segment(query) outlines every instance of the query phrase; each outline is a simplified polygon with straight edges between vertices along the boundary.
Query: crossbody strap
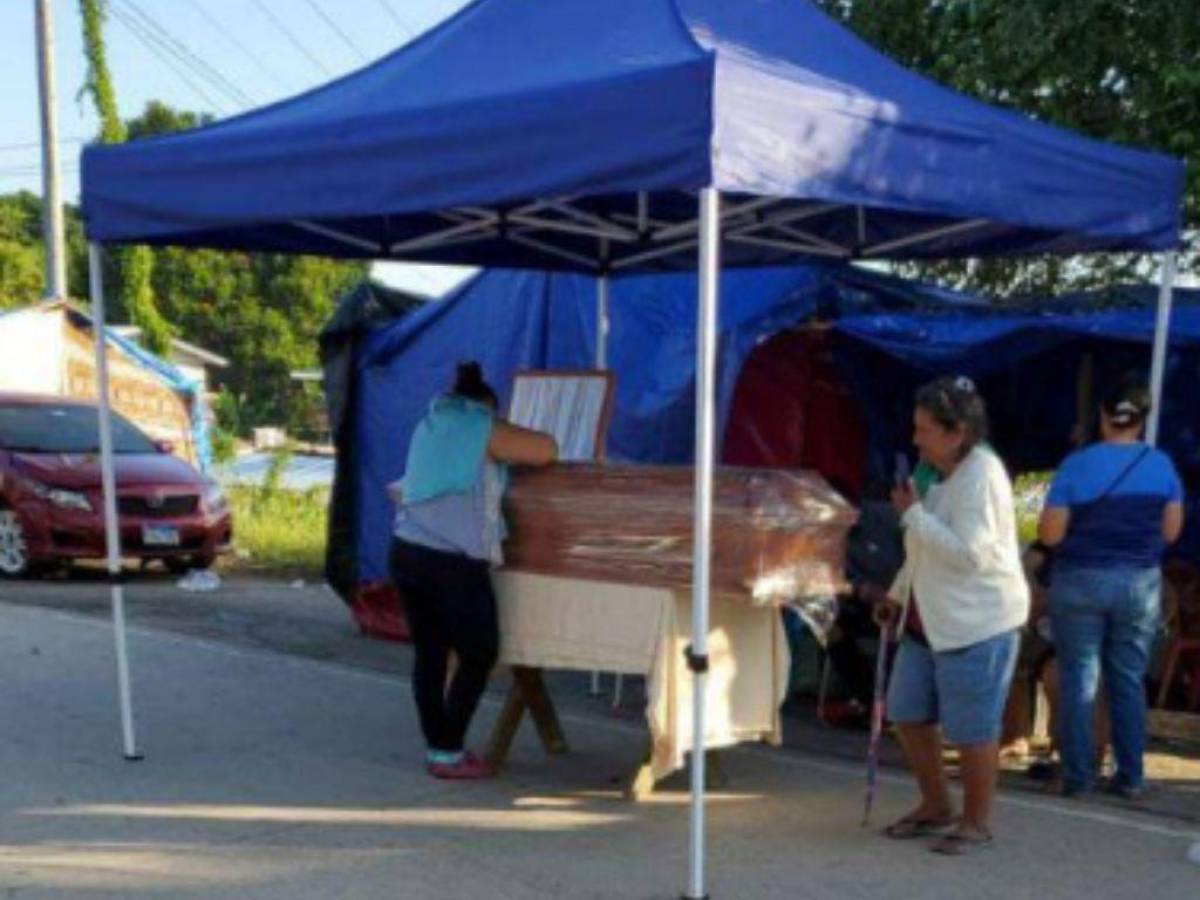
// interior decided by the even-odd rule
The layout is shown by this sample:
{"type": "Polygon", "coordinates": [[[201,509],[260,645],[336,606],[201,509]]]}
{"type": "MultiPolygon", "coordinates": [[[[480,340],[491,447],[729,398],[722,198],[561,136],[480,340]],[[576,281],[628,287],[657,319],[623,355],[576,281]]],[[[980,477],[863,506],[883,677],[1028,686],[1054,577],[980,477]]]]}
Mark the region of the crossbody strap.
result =
{"type": "Polygon", "coordinates": [[[1150,452],[1151,448],[1148,446],[1144,446],[1141,452],[1134,458],[1108,487],[1094,502],[1098,502],[1108,498],[1125,480],[1132,472],[1146,457],[1150,452]]]}
{"type": "MultiPolygon", "coordinates": [[[[1081,504],[1080,513],[1084,513],[1089,509],[1093,509],[1100,503],[1112,495],[1112,494],[1150,453],[1151,447],[1147,445],[1142,450],[1118,475],[1099,496],[1085,504],[1081,504]]],[[[1073,510],[1077,525],[1079,515],[1073,510]]]]}

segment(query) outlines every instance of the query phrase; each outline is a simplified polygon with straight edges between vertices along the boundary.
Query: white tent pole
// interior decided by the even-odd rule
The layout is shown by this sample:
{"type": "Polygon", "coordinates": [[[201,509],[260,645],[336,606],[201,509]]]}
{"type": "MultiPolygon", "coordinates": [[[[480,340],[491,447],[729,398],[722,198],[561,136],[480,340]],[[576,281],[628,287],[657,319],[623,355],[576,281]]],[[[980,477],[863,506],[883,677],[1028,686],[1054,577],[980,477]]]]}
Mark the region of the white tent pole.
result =
{"type": "MultiPolygon", "coordinates": [[[[600,371],[607,370],[607,342],[609,326],[609,276],[607,266],[607,241],[601,240],[601,255],[604,259],[604,266],[597,280],[595,368],[600,371]]],[[[592,696],[598,696],[601,692],[599,671],[592,671],[590,691],[592,696]]],[[[616,677],[619,686],[619,673],[616,677]]]]}
{"type": "Polygon", "coordinates": [[[693,675],[693,733],[691,761],[690,871],[687,898],[697,900],[705,897],[705,719],[708,658],[707,639],[709,624],[711,538],[714,458],[716,338],[718,317],[720,258],[720,198],[715,188],[704,188],[700,196],[699,290],[697,320],[694,545],[692,607],[692,639],[688,659],[693,675]]]}
{"type": "Polygon", "coordinates": [[[603,267],[597,280],[596,333],[596,348],[595,365],[597,370],[603,371],[608,368],[608,357],[607,350],[609,326],[610,278],[608,269],[607,248],[607,241],[601,241],[604,256],[603,267]]]}
{"type": "Polygon", "coordinates": [[[92,324],[94,333],[99,435],[108,577],[110,582],[117,667],[119,699],[124,753],[126,760],[141,759],[135,740],[127,650],[121,565],[120,537],[116,506],[116,493],[105,330],[105,312],[101,246],[93,242],[89,246],[89,268],[92,309],[92,324]]]}
{"type": "Polygon", "coordinates": [[[1177,265],[1177,259],[1174,252],[1168,252],[1163,255],[1161,270],[1161,279],[1152,357],[1151,386],[1151,411],[1147,426],[1146,441],[1152,445],[1157,444],[1158,440],[1167,354],[1170,332],[1170,323],[1173,301],[1173,291],[1177,265]]]}

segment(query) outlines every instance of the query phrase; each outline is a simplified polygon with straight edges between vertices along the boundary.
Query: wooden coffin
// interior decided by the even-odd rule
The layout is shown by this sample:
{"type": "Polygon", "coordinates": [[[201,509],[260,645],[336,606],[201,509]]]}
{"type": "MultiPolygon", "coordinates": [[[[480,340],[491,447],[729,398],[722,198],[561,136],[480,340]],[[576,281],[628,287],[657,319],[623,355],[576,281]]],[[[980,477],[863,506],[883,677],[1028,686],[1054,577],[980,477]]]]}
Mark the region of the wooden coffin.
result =
{"type": "MultiPolygon", "coordinates": [[[[565,577],[686,589],[692,586],[694,473],[691,467],[576,464],[515,472],[505,503],[510,538],[505,546],[506,568],[565,577]]],[[[714,591],[745,596],[757,604],[777,604],[836,592],[844,587],[845,537],[856,518],[855,510],[814,473],[767,469],[719,468],[714,483],[712,582],[714,591]]]]}

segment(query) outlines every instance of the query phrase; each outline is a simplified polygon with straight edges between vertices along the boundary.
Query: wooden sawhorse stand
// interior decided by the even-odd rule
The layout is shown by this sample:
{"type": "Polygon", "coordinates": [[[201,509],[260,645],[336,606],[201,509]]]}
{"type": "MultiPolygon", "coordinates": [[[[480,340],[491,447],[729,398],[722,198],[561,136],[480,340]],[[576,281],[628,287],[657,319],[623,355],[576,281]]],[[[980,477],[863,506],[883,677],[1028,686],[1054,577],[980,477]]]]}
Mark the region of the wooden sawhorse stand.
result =
{"type": "MultiPolygon", "coordinates": [[[[552,756],[568,753],[569,748],[553,702],[545,685],[540,668],[513,665],[512,670],[512,683],[488,742],[484,757],[495,768],[500,768],[506,760],[525,712],[529,712],[545,751],[552,756]]],[[[649,762],[651,751],[648,740],[643,761],[625,781],[624,794],[630,799],[636,801],[646,798],[654,789],[655,783],[649,762]]],[[[727,784],[717,751],[709,750],[706,754],[706,788],[719,789],[727,784]]]]}

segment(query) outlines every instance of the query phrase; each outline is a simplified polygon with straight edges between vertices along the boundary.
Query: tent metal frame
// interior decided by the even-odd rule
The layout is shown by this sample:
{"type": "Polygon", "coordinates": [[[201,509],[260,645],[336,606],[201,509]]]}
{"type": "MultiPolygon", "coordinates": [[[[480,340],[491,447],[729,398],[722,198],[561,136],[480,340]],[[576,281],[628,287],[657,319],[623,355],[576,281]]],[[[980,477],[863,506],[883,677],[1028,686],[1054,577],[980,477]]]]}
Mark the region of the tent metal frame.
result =
{"type": "MultiPolygon", "coordinates": [[[[637,212],[602,215],[579,206],[579,198],[565,197],[529,202],[510,208],[458,206],[433,213],[447,226],[386,245],[335,227],[306,220],[293,220],[292,226],[381,259],[404,259],[420,253],[503,239],[539,252],[558,265],[564,262],[596,273],[615,272],[668,260],[696,249],[701,228],[700,215],[675,220],[651,216],[650,196],[642,191],[636,195],[637,212]],[[611,248],[591,256],[578,248],[579,238],[595,239],[611,248]],[[574,240],[574,246],[563,246],[562,239],[574,240]]],[[[845,260],[877,258],[990,226],[991,220],[976,219],[939,223],[917,233],[869,244],[869,212],[868,207],[764,197],[727,201],[720,215],[724,240],[737,245],[813,257],[845,260]],[[855,227],[854,242],[838,242],[799,226],[803,221],[848,210],[853,212],[855,227]]]]}

